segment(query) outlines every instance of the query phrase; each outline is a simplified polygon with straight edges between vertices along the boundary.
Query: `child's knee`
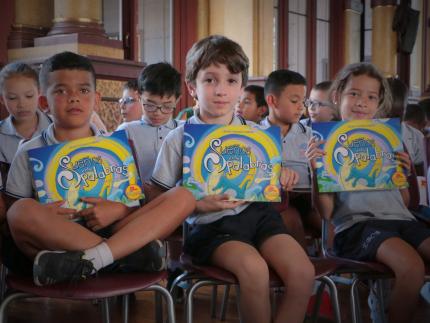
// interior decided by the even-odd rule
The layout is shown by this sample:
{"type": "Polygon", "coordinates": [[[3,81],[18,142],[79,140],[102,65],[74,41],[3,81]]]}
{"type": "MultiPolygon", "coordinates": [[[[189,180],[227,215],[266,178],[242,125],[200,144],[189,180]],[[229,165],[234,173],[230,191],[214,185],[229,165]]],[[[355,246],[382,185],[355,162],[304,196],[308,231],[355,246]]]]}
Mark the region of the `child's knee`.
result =
{"type": "Polygon", "coordinates": [[[241,285],[244,284],[267,285],[269,280],[269,271],[268,266],[264,259],[255,257],[246,257],[241,263],[241,264],[237,271],[236,275],[239,280],[241,285]]]}
{"type": "Polygon", "coordinates": [[[305,286],[305,285],[309,286],[313,285],[315,278],[315,268],[309,259],[305,259],[295,263],[291,265],[288,271],[287,280],[288,278],[287,284],[301,285],[305,286]]]}
{"type": "Polygon", "coordinates": [[[182,187],[176,187],[172,189],[177,199],[181,202],[186,206],[194,210],[196,202],[195,198],[191,192],[187,189],[182,187]]]}
{"type": "Polygon", "coordinates": [[[29,198],[22,198],[24,199],[17,200],[9,209],[7,213],[7,220],[9,225],[11,229],[18,229],[22,227],[26,227],[32,225],[34,221],[41,217],[34,216],[40,206],[38,202],[33,199],[29,198]]]}

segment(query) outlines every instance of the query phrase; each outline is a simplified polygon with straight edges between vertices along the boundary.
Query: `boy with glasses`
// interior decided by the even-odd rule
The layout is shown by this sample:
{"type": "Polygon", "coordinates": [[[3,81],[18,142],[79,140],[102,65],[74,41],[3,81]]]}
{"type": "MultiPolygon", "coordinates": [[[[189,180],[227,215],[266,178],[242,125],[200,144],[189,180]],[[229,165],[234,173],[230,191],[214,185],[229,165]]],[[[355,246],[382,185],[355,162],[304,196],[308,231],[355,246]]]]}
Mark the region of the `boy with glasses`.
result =
{"type": "MultiPolygon", "coordinates": [[[[140,94],[138,86],[137,80],[131,80],[126,82],[123,88],[123,92],[122,97],[118,102],[119,102],[120,111],[123,123],[129,122],[141,119],[143,114],[142,105],[139,100],[140,94]]],[[[120,127],[123,125],[121,123],[120,127]]]]}
{"type": "Polygon", "coordinates": [[[138,84],[140,95],[140,104],[143,106],[144,114],[141,120],[122,124],[118,128],[118,130],[125,129],[129,138],[133,141],[140,175],[143,181],[147,181],[150,179],[158,153],[165,138],[170,131],[178,126],[178,121],[174,120],[172,116],[180,97],[180,75],[169,63],[157,63],[146,66],[141,73],[138,79],[138,84]]]}
{"type": "Polygon", "coordinates": [[[310,93],[309,99],[305,101],[305,106],[307,107],[309,118],[303,119],[299,121],[305,125],[310,127],[312,122],[325,122],[339,119],[337,113],[333,105],[330,101],[329,95],[329,91],[331,86],[331,81],[325,81],[317,84],[313,87],[310,93]]]}

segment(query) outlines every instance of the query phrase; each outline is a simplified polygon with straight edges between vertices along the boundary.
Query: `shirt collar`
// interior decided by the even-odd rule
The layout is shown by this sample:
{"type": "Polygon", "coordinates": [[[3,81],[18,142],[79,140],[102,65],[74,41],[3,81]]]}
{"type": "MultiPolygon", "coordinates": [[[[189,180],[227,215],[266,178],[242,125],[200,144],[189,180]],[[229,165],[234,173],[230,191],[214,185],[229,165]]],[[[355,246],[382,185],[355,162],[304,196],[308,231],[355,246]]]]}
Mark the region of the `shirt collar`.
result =
{"type": "Polygon", "coordinates": [[[149,119],[144,115],[143,117],[142,115],[141,124],[143,125],[147,125],[153,127],[161,127],[169,129],[173,129],[176,128],[177,124],[172,118],[169,119],[167,123],[163,124],[164,125],[156,126],[152,125],[149,119]]]}
{"type": "MultiPolygon", "coordinates": [[[[206,124],[205,122],[200,119],[200,108],[198,108],[194,110],[194,115],[190,118],[188,120],[189,123],[194,124],[206,124]]],[[[242,125],[242,119],[235,115],[233,115],[233,118],[230,124],[228,125],[242,125]]]]}
{"type": "MultiPolygon", "coordinates": [[[[17,133],[15,126],[13,124],[12,117],[10,114],[3,122],[0,127],[0,132],[6,135],[16,136],[21,138],[22,136],[21,135],[17,133]]],[[[46,129],[51,123],[51,121],[49,117],[43,112],[38,109],[37,108],[36,113],[36,114],[38,118],[38,123],[35,134],[39,134],[42,130],[46,129]]]]}

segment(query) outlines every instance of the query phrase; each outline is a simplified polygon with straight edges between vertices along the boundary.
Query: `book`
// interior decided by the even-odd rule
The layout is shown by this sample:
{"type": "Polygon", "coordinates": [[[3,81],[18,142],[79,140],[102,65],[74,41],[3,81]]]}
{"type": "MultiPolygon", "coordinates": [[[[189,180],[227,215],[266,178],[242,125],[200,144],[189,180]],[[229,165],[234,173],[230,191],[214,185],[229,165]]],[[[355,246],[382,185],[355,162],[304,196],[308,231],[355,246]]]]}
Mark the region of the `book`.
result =
{"type": "Polygon", "coordinates": [[[125,130],[115,132],[110,136],[95,136],[28,150],[29,161],[38,200],[42,203],[48,203],[61,200],[65,201],[64,207],[80,210],[88,206],[83,202],[79,198],[86,197],[100,197],[107,200],[120,202],[129,206],[139,206],[139,200],[144,198],[141,182],[125,130]]]}
{"type": "Polygon", "coordinates": [[[281,169],[281,139],[279,127],[271,127],[264,130],[246,125],[230,125],[226,126],[218,125],[184,124],[183,178],[183,186],[190,190],[198,200],[205,196],[215,194],[228,194],[232,200],[280,202],[280,187],[279,180],[281,169]]]}
{"type": "Polygon", "coordinates": [[[408,187],[407,174],[396,159],[396,153],[404,151],[401,136],[401,128],[399,119],[392,118],[390,119],[381,119],[359,120],[332,122],[312,123],[313,134],[319,140],[326,140],[321,148],[326,152],[325,156],[317,159],[317,180],[319,192],[333,192],[367,190],[388,190],[408,187]]]}

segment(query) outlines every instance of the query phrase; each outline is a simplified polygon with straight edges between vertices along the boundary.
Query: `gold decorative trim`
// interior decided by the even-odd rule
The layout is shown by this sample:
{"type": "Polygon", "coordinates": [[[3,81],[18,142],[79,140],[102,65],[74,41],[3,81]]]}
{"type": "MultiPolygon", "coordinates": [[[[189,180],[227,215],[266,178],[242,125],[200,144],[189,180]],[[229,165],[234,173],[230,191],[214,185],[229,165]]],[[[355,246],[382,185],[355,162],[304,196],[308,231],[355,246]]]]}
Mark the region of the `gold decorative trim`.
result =
{"type": "Polygon", "coordinates": [[[54,18],[53,21],[53,23],[67,22],[89,23],[93,23],[97,24],[102,25],[102,22],[99,20],[87,18],[54,18]]]}

